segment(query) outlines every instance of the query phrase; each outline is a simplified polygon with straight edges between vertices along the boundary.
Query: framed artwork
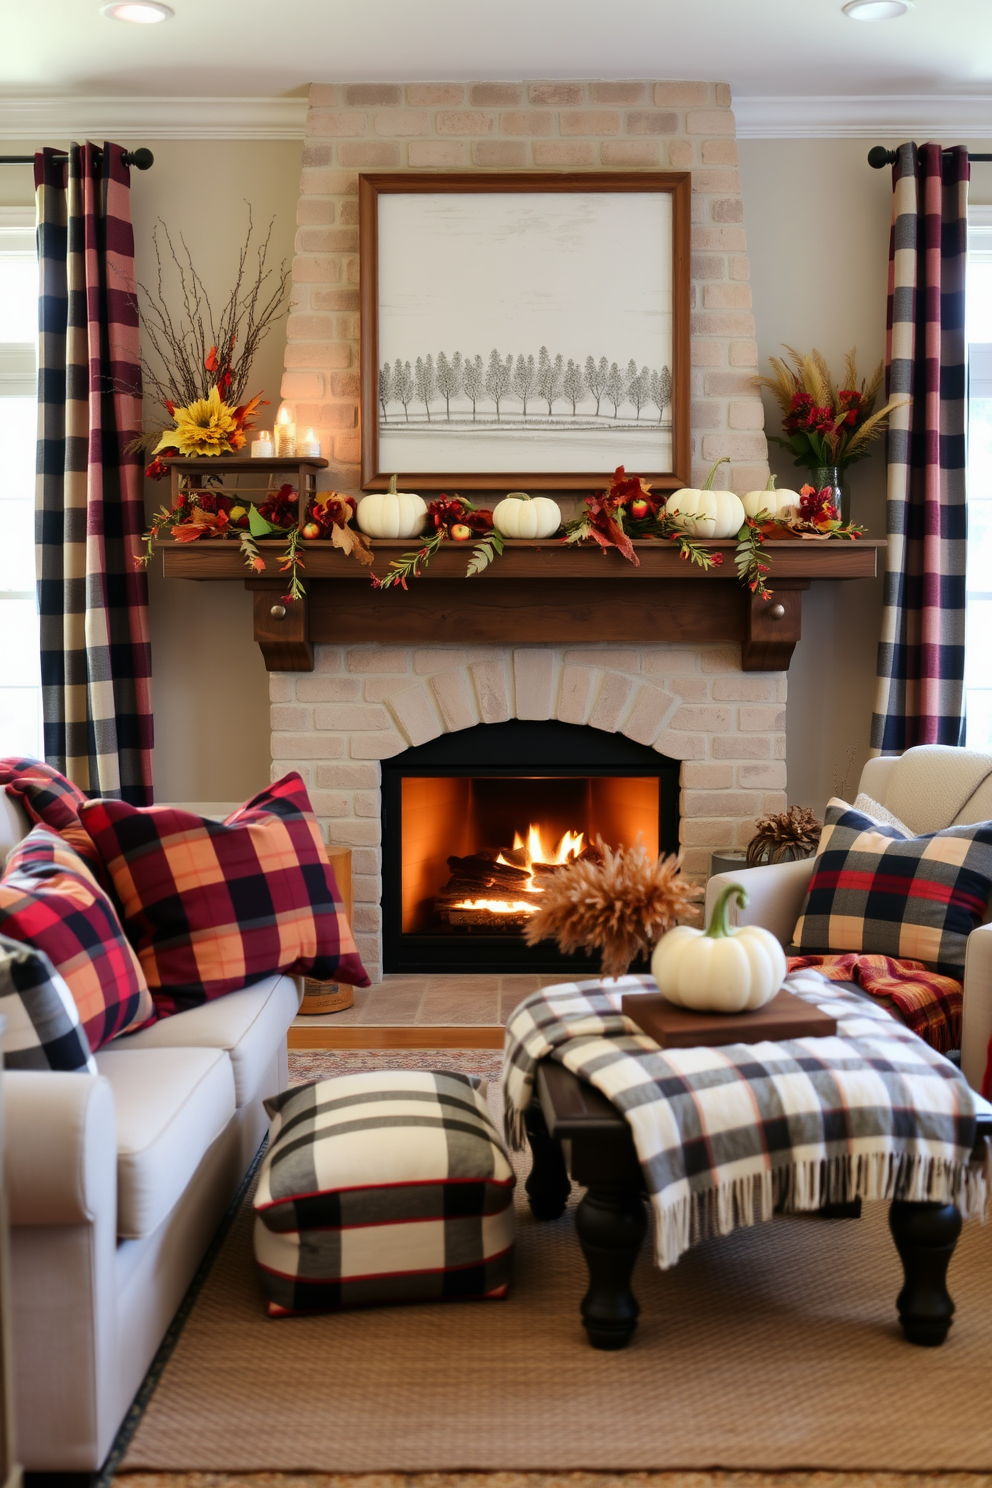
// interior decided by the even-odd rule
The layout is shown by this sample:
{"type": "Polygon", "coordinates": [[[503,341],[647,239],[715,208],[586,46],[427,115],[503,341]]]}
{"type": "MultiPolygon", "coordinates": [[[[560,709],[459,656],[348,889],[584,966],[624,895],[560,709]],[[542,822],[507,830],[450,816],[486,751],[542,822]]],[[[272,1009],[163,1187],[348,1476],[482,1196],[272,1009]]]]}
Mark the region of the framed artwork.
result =
{"type": "Polygon", "coordinates": [[[689,483],[689,173],[530,174],[389,174],[360,176],[362,486],[384,490],[393,471],[407,488],[595,489],[621,463],[666,489],[689,483]]]}

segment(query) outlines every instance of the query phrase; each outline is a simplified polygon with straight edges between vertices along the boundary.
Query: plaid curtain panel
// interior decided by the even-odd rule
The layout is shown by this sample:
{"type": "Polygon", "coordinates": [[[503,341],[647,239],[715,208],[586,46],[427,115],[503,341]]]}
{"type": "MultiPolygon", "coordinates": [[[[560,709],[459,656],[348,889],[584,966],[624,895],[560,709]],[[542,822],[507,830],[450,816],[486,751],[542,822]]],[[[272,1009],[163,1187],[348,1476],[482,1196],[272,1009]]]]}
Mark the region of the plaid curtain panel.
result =
{"type": "Polygon", "coordinates": [[[6,1069],[98,1072],[70,990],[47,956],[32,948],[0,936],[0,1014],[6,1021],[3,1036],[3,1064],[6,1069]]]}
{"type": "Polygon", "coordinates": [[[35,156],[41,289],[36,536],[46,757],[89,795],[119,797],[141,805],[152,800],[152,727],[146,574],[135,565],[144,523],[140,463],[123,450],[141,430],[141,387],[128,168],[121,163],[121,147],[70,146],[68,161],[49,148],[35,156]]]}
{"type": "Polygon", "coordinates": [[[155,1010],[141,967],[120,926],[113,904],[83,861],[61,838],[39,825],[10,852],[0,884],[0,933],[45,953],[69,987],[90,1046],[94,1052],[120,1034],[132,1032],[154,1020],[155,1010]]]}
{"type": "Polygon", "coordinates": [[[794,944],[803,953],[858,952],[920,962],[944,976],[963,983],[967,938],[982,921],[992,893],[992,822],[953,826],[925,836],[905,838],[894,827],[882,825],[835,798],[829,802],[807,894],[794,933],[794,944]]]}
{"type": "Polygon", "coordinates": [[[271,1315],[388,1303],[506,1296],[510,1279],[514,1239],[513,1172],[489,1114],[478,1078],[450,1072],[385,1071],[335,1077],[284,1092],[265,1103],[272,1119],[269,1146],[262,1163],[255,1200],[255,1252],[271,1315]]]}
{"type": "Polygon", "coordinates": [[[961,744],[963,735],[966,539],[965,349],[964,318],[969,162],[964,145],[943,152],[938,144],[902,145],[893,172],[893,203],[889,267],[887,343],[887,388],[889,396],[908,394],[910,401],[893,412],[889,423],[887,485],[887,569],[871,742],[873,754],[894,754],[925,743],[961,744]]]}
{"type": "Polygon", "coordinates": [[[957,1068],[856,991],[805,970],[788,976],[785,987],[838,1019],[836,1037],[662,1050],[619,1010],[623,993],[658,990],[651,977],[625,976],[614,981],[561,984],[531,995],[515,1010],[506,1027],[502,1086],[507,1130],[512,1146],[525,1146],[524,1113],[532,1098],[538,1061],[551,1056],[609,1098],[629,1124],[656,1220],[656,1264],[670,1268],[696,1239],[770,1219],[777,1203],[788,1212],[817,1210],[830,1202],[891,1199],[956,1204],[966,1218],[983,1214],[986,1200],[985,1168],[970,1162],[977,1127],[972,1093],[957,1068]]]}
{"type": "Polygon", "coordinates": [[[220,823],[162,805],[139,810],[121,801],[90,801],[80,808],[81,821],[106,867],[127,936],[137,951],[160,1018],[196,1006],[280,972],[369,986],[303,781],[293,771],[220,823]]]}

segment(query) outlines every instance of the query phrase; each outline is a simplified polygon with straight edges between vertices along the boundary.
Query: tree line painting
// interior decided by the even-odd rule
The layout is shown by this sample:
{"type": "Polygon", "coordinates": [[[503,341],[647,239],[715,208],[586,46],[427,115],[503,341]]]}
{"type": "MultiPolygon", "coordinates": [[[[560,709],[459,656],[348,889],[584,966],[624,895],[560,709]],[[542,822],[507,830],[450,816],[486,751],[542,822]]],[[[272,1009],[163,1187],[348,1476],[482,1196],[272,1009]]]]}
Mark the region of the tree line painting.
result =
{"type": "Polygon", "coordinates": [[[536,354],[503,354],[494,347],[488,358],[443,352],[381,365],[378,374],[378,397],[382,426],[429,424],[434,427],[456,426],[462,432],[472,427],[525,421],[529,428],[561,426],[606,429],[621,429],[651,423],[661,424],[672,397],[672,379],[669,367],[639,369],[632,358],[623,370],[618,362],[587,356],[583,364],[559,353],[552,358],[545,345],[536,354]]]}

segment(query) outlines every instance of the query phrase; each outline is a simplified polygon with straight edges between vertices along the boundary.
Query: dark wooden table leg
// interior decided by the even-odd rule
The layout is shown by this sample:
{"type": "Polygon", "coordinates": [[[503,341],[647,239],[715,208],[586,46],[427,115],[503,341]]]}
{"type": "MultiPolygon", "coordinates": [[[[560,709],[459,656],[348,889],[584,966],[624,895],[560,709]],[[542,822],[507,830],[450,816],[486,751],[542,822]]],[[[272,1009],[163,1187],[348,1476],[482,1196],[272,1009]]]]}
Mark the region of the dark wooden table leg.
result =
{"type": "Polygon", "coordinates": [[[961,1216],[955,1205],[893,1201],[889,1213],[890,1229],[903,1264],[905,1284],[897,1299],[900,1320],[907,1340],[920,1346],[935,1347],[943,1343],[951,1326],[954,1304],[946,1288],[947,1269],[962,1228],[961,1216]]]}
{"type": "Polygon", "coordinates": [[[559,1141],[550,1136],[540,1105],[535,1100],[525,1113],[525,1123],[533,1161],[525,1186],[531,1211],[535,1219],[542,1221],[556,1220],[564,1213],[571,1190],[571,1185],[559,1141]]]}
{"type": "Polygon", "coordinates": [[[628,1344],[635,1330],[640,1309],[631,1287],[631,1276],[647,1227],[644,1205],[639,1191],[629,1186],[598,1185],[589,1189],[576,1210],[576,1226],[580,1243],[589,1271],[590,1285],[581,1305],[583,1321],[593,1347],[606,1350],[622,1349],[628,1344]]]}

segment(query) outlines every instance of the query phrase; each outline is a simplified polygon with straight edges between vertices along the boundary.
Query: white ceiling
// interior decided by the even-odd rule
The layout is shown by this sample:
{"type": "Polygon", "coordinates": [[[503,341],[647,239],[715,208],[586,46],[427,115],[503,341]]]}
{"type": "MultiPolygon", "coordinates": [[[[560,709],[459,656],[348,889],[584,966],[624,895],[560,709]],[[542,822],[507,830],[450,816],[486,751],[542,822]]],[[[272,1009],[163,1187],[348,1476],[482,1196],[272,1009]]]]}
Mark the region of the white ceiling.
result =
{"type": "Polygon", "coordinates": [[[989,94],[992,81],[992,0],[916,0],[915,10],[894,23],[854,23],[843,15],[840,0],[507,0],[278,0],[172,0],[176,18],[156,27],[127,25],[103,19],[98,0],[0,0],[0,86],[6,95],[5,113],[18,98],[88,97],[284,97],[303,93],[310,81],[469,78],[646,77],[729,80],[737,97],[828,95],[866,98],[989,94]]]}

